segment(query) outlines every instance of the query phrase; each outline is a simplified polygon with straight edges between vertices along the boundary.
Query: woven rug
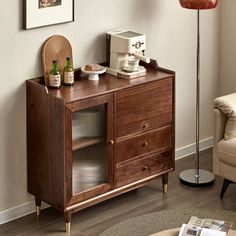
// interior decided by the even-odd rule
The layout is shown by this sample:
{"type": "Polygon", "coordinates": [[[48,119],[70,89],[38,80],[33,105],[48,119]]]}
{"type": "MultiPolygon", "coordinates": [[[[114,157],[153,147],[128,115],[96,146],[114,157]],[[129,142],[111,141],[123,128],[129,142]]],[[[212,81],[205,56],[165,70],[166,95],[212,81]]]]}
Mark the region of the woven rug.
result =
{"type": "Polygon", "coordinates": [[[195,209],[177,209],[173,210],[169,210],[158,212],[151,213],[132,218],[128,219],[109,228],[98,236],[147,236],[167,229],[176,228],[180,227],[183,223],[187,223],[191,216],[197,216],[201,218],[210,218],[222,220],[229,221],[233,222],[233,229],[236,230],[236,212],[227,211],[219,210],[195,209]]]}

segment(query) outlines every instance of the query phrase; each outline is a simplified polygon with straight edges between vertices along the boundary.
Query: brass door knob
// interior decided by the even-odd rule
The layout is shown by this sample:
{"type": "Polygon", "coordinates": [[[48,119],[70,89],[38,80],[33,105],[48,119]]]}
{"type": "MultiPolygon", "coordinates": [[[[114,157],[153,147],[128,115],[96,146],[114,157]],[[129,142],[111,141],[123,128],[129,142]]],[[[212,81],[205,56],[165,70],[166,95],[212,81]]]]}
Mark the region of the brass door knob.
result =
{"type": "Polygon", "coordinates": [[[115,143],[114,140],[109,140],[109,144],[113,144],[112,145],[115,143]]]}

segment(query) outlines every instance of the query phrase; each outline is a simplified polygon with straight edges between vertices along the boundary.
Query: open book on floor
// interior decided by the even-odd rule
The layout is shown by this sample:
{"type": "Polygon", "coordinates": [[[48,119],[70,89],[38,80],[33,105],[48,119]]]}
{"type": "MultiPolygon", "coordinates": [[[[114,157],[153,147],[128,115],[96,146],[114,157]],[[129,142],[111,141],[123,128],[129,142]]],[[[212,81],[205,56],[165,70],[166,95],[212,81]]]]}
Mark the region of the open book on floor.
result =
{"type": "Polygon", "coordinates": [[[203,219],[193,216],[192,216],[188,223],[189,224],[183,224],[180,230],[179,235],[180,236],[226,236],[232,227],[232,224],[233,223],[220,220],[208,219],[203,219]]]}

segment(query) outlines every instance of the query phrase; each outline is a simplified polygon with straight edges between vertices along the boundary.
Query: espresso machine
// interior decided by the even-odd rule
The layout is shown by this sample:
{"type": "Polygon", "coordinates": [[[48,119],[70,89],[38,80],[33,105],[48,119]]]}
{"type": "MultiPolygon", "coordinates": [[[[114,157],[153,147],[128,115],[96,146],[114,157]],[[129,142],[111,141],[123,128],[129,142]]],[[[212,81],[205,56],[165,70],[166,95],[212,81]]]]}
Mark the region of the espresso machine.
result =
{"type": "Polygon", "coordinates": [[[147,63],[149,63],[150,59],[144,56],[145,48],[145,35],[131,31],[125,30],[116,30],[114,31],[110,31],[106,33],[107,53],[107,60],[109,64],[107,69],[107,73],[114,75],[118,77],[127,79],[131,79],[139,77],[146,75],[146,69],[142,66],[139,65],[139,61],[142,60],[147,63]]]}

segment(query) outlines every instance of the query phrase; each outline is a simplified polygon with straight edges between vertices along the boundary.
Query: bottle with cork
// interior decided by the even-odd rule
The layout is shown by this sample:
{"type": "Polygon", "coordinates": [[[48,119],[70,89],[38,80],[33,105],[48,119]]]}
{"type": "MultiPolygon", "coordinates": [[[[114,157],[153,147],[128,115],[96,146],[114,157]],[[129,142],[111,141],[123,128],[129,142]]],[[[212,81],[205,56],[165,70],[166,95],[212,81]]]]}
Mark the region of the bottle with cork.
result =
{"type": "Polygon", "coordinates": [[[50,71],[49,74],[49,86],[53,88],[60,88],[61,84],[61,74],[58,68],[58,62],[57,60],[53,60],[52,62],[52,66],[50,71]]]}
{"type": "Polygon", "coordinates": [[[70,57],[67,57],[66,60],[66,64],[63,71],[63,84],[66,85],[72,86],[74,83],[74,69],[72,65],[70,57]]]}

